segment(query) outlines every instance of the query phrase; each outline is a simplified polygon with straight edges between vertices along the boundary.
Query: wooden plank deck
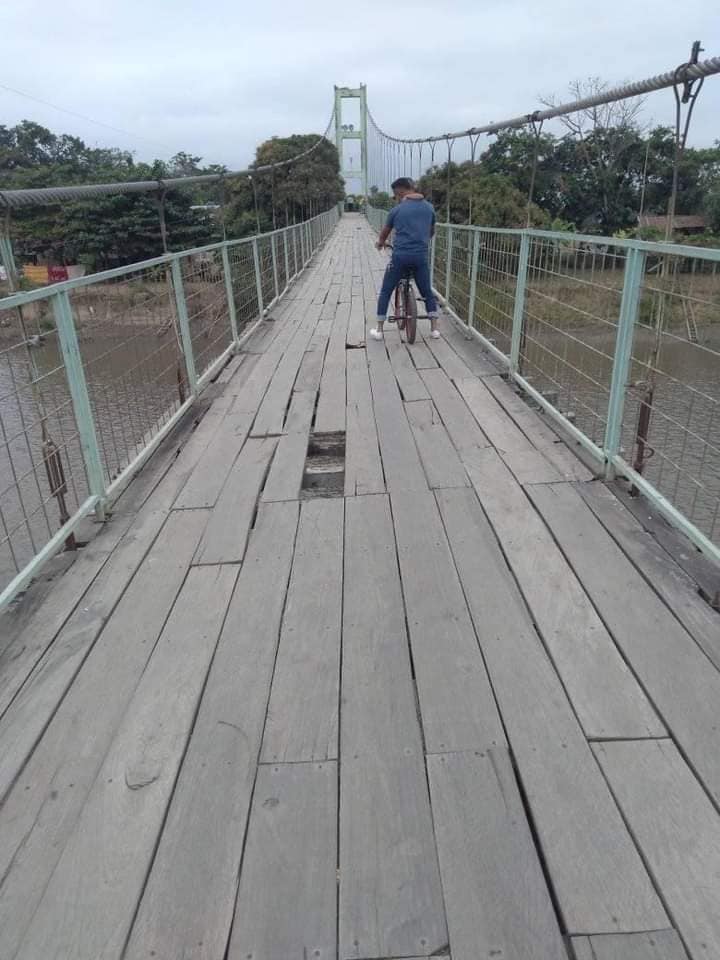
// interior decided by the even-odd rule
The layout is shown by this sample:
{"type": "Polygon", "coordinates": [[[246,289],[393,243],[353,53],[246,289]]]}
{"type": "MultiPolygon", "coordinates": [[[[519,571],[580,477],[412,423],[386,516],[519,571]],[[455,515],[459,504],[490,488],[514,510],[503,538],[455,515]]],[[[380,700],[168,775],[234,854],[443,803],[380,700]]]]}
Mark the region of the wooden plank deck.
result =
{"type": "Polygon", "coordinates": [[[0,960],[477,960],[711,960],[720,954],[720,619],[699,597],[691,579],[503,380],[489,357],[445,317],[442,338],[408,347],[390,327],[385,343],[365,342],[384,262],[363,219],[349,215],[219,381],[197,427],[152,481],[153,460],[137,480],[137,515],[123,509],[8,644],[0,644],[0,960]],[[307,451],[344,445],[344,474],[305,475],[307,451]]]}

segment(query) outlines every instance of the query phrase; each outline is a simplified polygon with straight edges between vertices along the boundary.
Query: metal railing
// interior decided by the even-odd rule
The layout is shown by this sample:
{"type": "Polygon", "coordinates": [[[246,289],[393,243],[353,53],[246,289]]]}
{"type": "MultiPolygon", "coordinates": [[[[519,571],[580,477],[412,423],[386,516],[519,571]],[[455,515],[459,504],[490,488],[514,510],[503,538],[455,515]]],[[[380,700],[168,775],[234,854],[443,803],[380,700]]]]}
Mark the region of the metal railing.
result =
{"type": "Polygon", "coordinates": [[[188,409],[196,397],[301,272],[336,224],[339,215],[335,207],[313,219],[266,234],[173,254],[0,299],[0,610],[29,583],[42,564],[65,545],[72,548],[79,521],[94,511],[100,518],[147,458],[188,409]]]}
{"type": "MultiPolygon", "coordinates": [[[[439,224],[431,253],[433,286],[452,314],[475,333],[491,353],[507,367],[511,378],[601,464],[606,476],[623,475],[707,555],[720,562],[720,250],[679,245],[534,230],[497,229],[439,224]]],[[[378,230],[386,213],[370,208],[367,219],[378,230]]]]}

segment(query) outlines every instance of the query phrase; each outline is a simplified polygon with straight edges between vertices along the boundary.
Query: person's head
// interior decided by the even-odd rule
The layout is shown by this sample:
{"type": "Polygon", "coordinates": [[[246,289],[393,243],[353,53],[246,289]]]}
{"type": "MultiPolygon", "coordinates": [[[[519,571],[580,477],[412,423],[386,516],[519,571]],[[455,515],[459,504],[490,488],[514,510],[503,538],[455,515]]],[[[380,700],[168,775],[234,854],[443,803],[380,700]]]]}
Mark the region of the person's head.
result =
{"type": "Polygon", "coordinates": [[[415,185],[413,180],[407,177],[401,177],[394,181],[391,185],[395,198],[401,200],[407,195],[415,192],[415,185]]]}

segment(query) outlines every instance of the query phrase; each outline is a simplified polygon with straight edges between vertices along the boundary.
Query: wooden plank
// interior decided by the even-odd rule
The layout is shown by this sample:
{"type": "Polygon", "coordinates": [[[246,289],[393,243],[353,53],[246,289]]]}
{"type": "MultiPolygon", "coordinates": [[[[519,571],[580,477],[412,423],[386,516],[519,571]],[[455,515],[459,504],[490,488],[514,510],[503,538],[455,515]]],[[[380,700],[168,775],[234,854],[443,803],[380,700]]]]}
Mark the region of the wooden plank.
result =
{"type": "Polygon", "coordinates": [[[565,483],[532,489],[532,496],[621,650],[644,686],[670,731],[711,793],[720,799],[720,728],[718,724],[717,705],[720,701],[720,674],[610,537],[574,489],[565,483]]]}
{"type": "Polygon", "coordinates": [[[386,483],[389,492],[408,491],[427,491],[428,487],[425,475],[391,367],[382,343],[373,341],[367,350],[376,426],[386,483]]]}
{"type": "MultiPolygon", "coordinates": [[[[586,735],[591,738],[629,738],[665,735],[665,728],[619,652],[608,630],[583,589],[583,583],[561,552],[540,516],[494,450],[487,450],[467,471],[519,584],[537,627],[576,711],[586,735]]],[[[535,487],[527,488],[535,497],[535,487]]]]}
{"type": "Polygon", "coordinates": [[[387,496],[358,497],[347,501],[343,625],[340,810],[340,958],[431,954],[447,945],[447,931],[413,683],[392,521],[387,496]]]}
{"type": "Polygon", "coordinates": [[[207,519],[207,511],[193,510],[172,513],[83,665],[40,741],[6,798],[0,814],[0,875],[4,878],[0,894],[0,956],[13,956],[30,922],[106,754],[109,745],[148,660],[181,585],[207,519]]]}
{"type": "Polygon", "coordinates": [[[337,763],[326,762],[317,764],[289,764],[264,767],[259,770],[239,888],[236,913],[227,956],[229,960],[276,960],[293,957],[329,960],[336,957],[337,891],[337,763]]]}
{"type": "Polygon", "coordinates": [[[249,438],[235,461],[198,546],[193,563],[198,564],[211,564],[239,562],[243,559],[251,526],[254,519],[258,501],[277,443],[276,438],[249,438]]]}
{"type": "Polygon", "coordinates": [[[671,929],[643,933],[607,935],[572,938],[571,942],[575,953],[576,960],[688,960],[688,956],[676,931],[671,929]]]}
{"type": "Polygon", "coordinates": [[[561,683],[541,643],[489,525],[470,489],[439,490],[436,495],[457,567],[478,634],[522,784],[566,931],[580,934],[588,931],[613,933],[665,928],[670,924],[589,747],[561,683]]]}
{"type": "Polygon", "coordinates": [[[460,457],[465,467],[472,465],[480,452],[489,446],[489,442],[461,396],[442,369],[421,371],[421,375],[460,457]]]}
{"type": "Polygon", "coordinates": [[[481,380],[473,378],[456,380],[456,386],[483,431],[520,483],[530,482],[539,483],[558,481],[562,479],[558,472],[530,442],[509,416],[500,406],[481,380]]]}
{"type": "Polygon", "coordinates": [[[402,394],[403,399],[407,402],[413,402],[419,400],[429,399],[429,394],[411,359],[407,348],[396,333],[388,332],[385,335],[385,343],[393,370],[402,394]]]}
{"type": "Polygon", "coordinates": [[[381,461],[365,351],[354,350],[347,353],[347,417],[345,483],[345,493],[347,497],[385,492],[385,483],[381,461]]]}
{"type": "Polygon", "coordinates": [[[130,582],[165,522],[166,512],[145,510],[138,518],[127,538],[120,543],[72,615],[61,629],[44,657],[38,661],[29,678],[18,692],[0,722],[0,799],[6,795],[55,712],[115,606],[130,582]]]}
{"type": "Polygon", "coordinates": [[[317,761],[337,758],[339,691],[344,501],[339,499],[316,499],[302,505],[297,539],[261,755],[263,763],[317,761]]]}
{"type": "Polygon", "coordinates": [[[233,410],[224,419],[222,425],[205,449],[201,458],[177,497],[174,505],[176,510],[188,510],[206,507],[214,507],[232,466],[244,443],[253,420],[252,414],[233,410]]]}
{"type": "Polygon", "coordinates": [[[346,336],[346,344],[352,347],[361,346],[365,344],[366,337],[365,328],[365,307],[362,297],[357,297],[353,294],[346,336]]]}
{"type": "Polygon", "coordinates": [[[317,319],[317,311],[309,314],[310,319],[304,319],[280,361],[257,413],[252,429],[253,436],[274,435],[282,433],[286,412],[293,388],[301,363],[309,345],[317,319]]]}
{"type": "Polygon", "coordinates": [[[443,338],[435,339],[425,336],[423,339],[442,369],[444,370],[447,377],[452,380],[470,378],[473,374],[469,367],[443,338]]]}
{"type": "Polygon", "coordinates": [[[657,541],[626,508],[613,491],[603,484],[577,484],[576,489],[618,545],[693,637],[716,667],[720,668],[720,615],[699,596],[696,583],[670,556],[657,541]]]}
{"type": "Polygon", "coordinates": [[[486,751],[429,756],[427,760],[434,820],[454,960],[474,960],[478,957],[532,957],[538,960],[557,960],[564,952],[564,945],[515,779],[508,751],[502,747],[486,751]]]}
{"type": "Polygon", "coordinates": [[[506,742],[480,651],[452,558],[436,503],[432,494],[416,492],[411,497],[393,494],[392,505],[402,580],[427,753],[481,749],[506,742]]]}
{"type": "Polygon", "coordinates": [[[300,494],[306,457],[313,410],[314,398],[302,393],[294,395],[288,413],[288,432],[279,439],[275,453],[262,496],[263,502],[290,500],[297,500],[300,494]]]}
{"type": "Polygon", "coordinates": [[[294,392],[307,392],[316,393],[319,386],[323,367],[324,353],[321,349],[316,349],[305,353],[302,359],[294,387],[294,392]]]}
{"type": "Polygon", "coordinates": [[[426,474],[428,484],[432,489],[446,487],[468,486],[469,482],[464,468],[432,401],[426,400],[405,404],[405,409],[426,474]]]}
{"type": "Polygon", "coordinates": [[[274,664],[298,518],[298,503],[277,503],[261,507],[228,612],[160,842],[125,956],[126,960],[145,960],[149,957],[223,957],[231,925],[243,845],[274,664]]]}
{"type": "Polygon", "coordinates": [[[486,387],[533,444],[558,471],[565,480],[591,481],[594,474],[583,464],[574,451],[578,445],[569,439],[567,444],[548,424],[541,414],[535,409],[531,407],[500,377],[489,377],[485,382],[486,387]]]}
{"type": "Polygon", "coordinates": [[[17,955],[28,960],[42,956],[119,957],[123,949],[182,758],[206,675],[237,574],[237,568],[217,567],[190,571],[79,818],[49,882],[17,955]]]}
{"type": "Polygon", "coordinates": [[[438,369],[438,364],[432,353],[424,342],[420,338],[412,345],[407,347],[411,358],[416,369],[420,371],[430,369],[438,369]]]}
{"type": "Polygon", "coordinates": [[[692,957],[720,956],[720,911],[718,907],[718,877],[720,873],[720,820],[716,809],[672,742],[665,740],[597,744],[593,749],[661,892],[675,923],[692,957]]]}
{"type": "Polygon", "coordinates": [[[496,376],[500,375],[500,369],[492,363],[489,355],[471,333],[465,334],[462,328],[455,324],[451,318],[446,321],[441,321],[440,329],[443,337],[452,347],[468,367],[473,375],[478,377],[489,376],[496,376]]]}
{"type": "Polygon", "coordinates": [[[349,303],[340,303],[337,308],[331,331],[320,384],[315,429],[318,433],[344,432],[346,428],[346,334],[350,308],[349,303]]]}

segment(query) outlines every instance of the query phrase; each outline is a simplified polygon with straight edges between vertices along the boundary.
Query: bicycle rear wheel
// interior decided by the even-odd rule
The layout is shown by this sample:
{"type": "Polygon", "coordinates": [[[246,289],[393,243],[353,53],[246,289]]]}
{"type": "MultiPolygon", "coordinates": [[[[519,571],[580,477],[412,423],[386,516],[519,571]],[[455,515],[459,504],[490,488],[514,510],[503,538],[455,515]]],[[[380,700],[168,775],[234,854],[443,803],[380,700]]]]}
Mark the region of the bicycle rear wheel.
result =
{"type": "Polygon", "coordinates": [[[398,329],[402,331],[405,327],[405,321],[406,313],[403,292],[403,284],[399,283],[395,290],[394,299],[395,304],[394,315],[394,319],[397,323],[398,329]]]}
{"type": "Polygon", "coordinates": [[[417,302],[411,282],[407,281],[404,285],[404,306],[406,341],[410,344],[414,344],[416,338],[417,322],[417,302]]]}

